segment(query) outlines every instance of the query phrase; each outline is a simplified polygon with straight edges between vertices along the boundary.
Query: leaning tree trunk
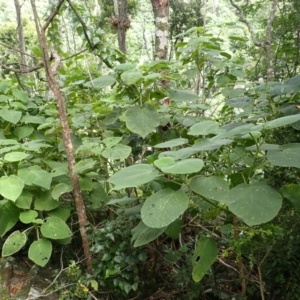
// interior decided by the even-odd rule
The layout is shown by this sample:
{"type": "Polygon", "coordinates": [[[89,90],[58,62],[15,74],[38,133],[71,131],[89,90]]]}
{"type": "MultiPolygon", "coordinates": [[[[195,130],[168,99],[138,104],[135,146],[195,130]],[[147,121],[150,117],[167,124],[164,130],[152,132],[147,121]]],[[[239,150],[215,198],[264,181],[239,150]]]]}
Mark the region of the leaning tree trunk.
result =
{"type": "Polygon", "coordinates": [[[75,163],[74,150],[71,138],[70,129],[68,123],[67,114],[63,96],[58,83],[55,78],[56,73],[60,63],[60,59],[56,51],[52,51],[52,55],[55,61],[54,65],[51,66],[49,52],[46,35],[46,30],[54,18],[58,13],[64,1],[65,0],[59,0],[54,11],[52,13],[45,24],[40,28],[39,20],[35,3],[35,0],[31,0],[31,4],[34,16],[34,20],[36,27],[36,31],[39,39],[40,47],[42,51],[42,58],[45,70],[47,80],[57,102],[57,107],[59,114],[60,122],[62,129],[62,137],[66,152],[70,176],[73,187],[73,192],[77,213],[85,260],[89,274],[93,274],[92,259],[90,254],[88,237],[86,229],[88,222],[83,198],[79,184],[79,175],[74,171],[75,163]]]}
{"type": "Polygon", "coordinates": [[[19,46],[19,48],[21,56],[21,60],[20,69],[23,70],[27,68],[26,53],[25,45],[25,41],[23,27],[22,19],[21,8],[18,0],[14,0],[15,7],[16,11],[16,16],[18,28],[19,46]]]}
{"type": "Polygon", "coordinates": [[[162,60],[167,58],[168,48],[168,32],[169,24],[168,26],[169,10],[169,0],[151,0],[154,14],[155,22],[155,46],[154,59],[157,60],[162,60]]]}

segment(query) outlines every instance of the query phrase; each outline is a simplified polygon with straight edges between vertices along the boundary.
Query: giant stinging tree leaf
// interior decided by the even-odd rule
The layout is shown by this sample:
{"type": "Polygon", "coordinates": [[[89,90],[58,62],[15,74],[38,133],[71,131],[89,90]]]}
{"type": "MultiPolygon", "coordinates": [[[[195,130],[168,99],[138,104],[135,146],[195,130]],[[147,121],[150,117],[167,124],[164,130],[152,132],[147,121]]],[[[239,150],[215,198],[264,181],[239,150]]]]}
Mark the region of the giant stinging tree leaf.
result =
{"type": "Polygon", "coordinates": [[[126,125],[129,130],[133,132],[138,134],[144,138],[150,133],[158,126],[160,125],[160,122],[159,115],[154,107],[149,105],[145,105],[143,108],[137,105],[132,107],[131,107],[127,110],[125,120],[126,118],[126,125]]]}
{"type": "Polygon", "coordinates": [[[281,207],[282,203],[282,198],[280,194],[275,190],[266,184],[261,182],[251,184],[247,184],[243,183],[238,185],[229,191],[228,198],[226,202],[230,211],[236,215],[240,218],[242,218],[245,223],[250,226],[265,223],[273,219],[278,213],[281,207]]]}
{"type": "Polygon", "coordinates": [[[39,239],[38,241],[34,241],[29,248],[28,252],[28,256],[30,260],[31,260],[36,264],[42,267],[46,265],[50,258],[52,253],[52,242],[46,239],[39,239]]]}
{"type": "Polygon", "coordinates": [[[3,197],[13,201],[16,201],[17,199],[21,194],[24,187],[24,183],[20,177],[13,175],[9,175],[11,176],[4,176],[0,178],[0,193],[3,197]]]}
{"type": "Polygon", "coordinates": [[[287,144],[279,146],[279,149],[269,150],[267,154],[267,158],[271,164],[276,165],[274,166],[289,167],[293,167],[300,168],[300,143],[289,143],[291,144],[287,144]]]}
{"type": "Polygon", "coordinates": [[[20,232],[18,229],[17,231],[15,231],[8,236],[2,248],[2,256],[5,257],[10,256],[15,253],[17,252],[26,244],[27,240],[27,236],[24,232],[20,232]]]}
{"type": "Polygon", "coordinates": [[[152,241],[154,240],[165,231],[166,227],[160,228],[151,228],[147,226],[141,221],[140,222],[136,227],[132,229],[132,237],[131,242],[135,241],[134,242],[134,247],[138,247],[147,244],[152,241]]]}
{"type": "Polygon", "coordinates": [[[228,195],[229,190],[229,186],[227,182],[222,178],[217,176],[213,176],[207,177],[200,176],[198,177],[194,177],[191,182],[190,185],[191,190],[200,195],[205,197],[206,198],[215,200],[221,202],[226,202],[228,195]]]}
{"type": "Polygon", "coordinates": [[[201,237],[194,252],[192,260],[193,264],[193,266],[192,277],[195,282],[199,282],[205,275],[210,268],[212,264],[213,264],[217,257],[218,251],[217,246],[215,242],[212,238],[208,237],[201,237]]]}
{"type": "Polygon", "coordinates": [[[115,190],[119,190],[123,188],[132,187],[137,187],[141,185],[149,182],[156,178],[159,174],[159,172],[154,166],[145,164],[141,164],[137,165],[133,165],[123,169],[118,172],[110,177],[107,181],[115,185],[113,189],[115,190]]]}
{"type": "Polygon", "coordinates": [[[181,190],[176,191],[169,189],[163,189],[152,195],[146,200],[141,210],[141,217],[144,223],[148,226],[154,228],[161,228],[167,226],[175,220],[187,209],[189,204],[189,200],[186,194],[181,190]]]}

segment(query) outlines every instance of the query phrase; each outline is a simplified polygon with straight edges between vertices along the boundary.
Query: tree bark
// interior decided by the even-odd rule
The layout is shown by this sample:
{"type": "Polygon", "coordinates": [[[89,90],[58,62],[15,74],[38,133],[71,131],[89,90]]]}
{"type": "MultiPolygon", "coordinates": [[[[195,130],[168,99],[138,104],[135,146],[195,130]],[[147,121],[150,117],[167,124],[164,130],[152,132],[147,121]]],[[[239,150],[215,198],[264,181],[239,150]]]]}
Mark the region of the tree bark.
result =
{"type": "Polygon", "coordinates": [[[169,27],[168,23],[169,15],[169,0],[151,0],[154,14],[155,22],[155,45],[154,60],[163,60],[167,58],[168,48],[168,39],[169,27]]]}
{"type": "Polygon", "coordinates": [[[27,67],[26,53],[25,42],[23,27],[22,16],[21,12],[21,8],[18,0],[14,0],[15,7],[16,11],[16,16],[18,27],[18,28],[19,48],[21,56],[21,61],[20,68],[21,70],[25,70],[27,67]]]}
{"type": "Polygon", "coordinates": [[[86,230],[86,225],[88,224],[88,220],[86,214],[84,201],[81,193],[78,174],[74,172],[75,163],[74,150],[71,138],[70,129],[68,123],[67,114],[62,93],[58,84],[55,78],[55,74],[59,65],[59,58],[56,51],[52,51],[52,54],[55,59],[55,65],[51,68],[46,35],[46,31],[49,25],[58,12],[64,0],[59,1],[54,11],[41,29],[40,27],[37,12],[35,4],[35,0],[31,0],[31,4],[34,15],[34,19],[41,49],[42,51],[42,57],[46,75],[48,81],[51,89],[57,101],[57,108],[59,112],[59,116],[62,129],[62,136],[66,152],[70,176],[73,187],[73,191],[79,224],[79,226],[84,254],[85,259],[88,271],[91,275],[93,272],[91,255],[90,255],[88,238],[86,230]]]}
{"type": "Polygon", "coordinates": [[[113,26],[117,29],[118,37],[118,44],[120,51],[122,51],[125,55],[126,53],[126,32],[128,29],[130,25],[130,18],[127,12],[127,0],[121,0],[120,2],[117,0],[113,0],[114,6],[114,10],[115,16],[116,17],[111,20],[113,26]]]}

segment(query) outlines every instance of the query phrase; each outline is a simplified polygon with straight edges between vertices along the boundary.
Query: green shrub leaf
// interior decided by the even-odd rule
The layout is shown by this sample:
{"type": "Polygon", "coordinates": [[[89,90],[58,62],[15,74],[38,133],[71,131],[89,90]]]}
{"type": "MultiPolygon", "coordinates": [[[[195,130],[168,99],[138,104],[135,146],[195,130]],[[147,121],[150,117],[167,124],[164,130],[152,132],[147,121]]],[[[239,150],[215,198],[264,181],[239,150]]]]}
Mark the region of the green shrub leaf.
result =
{"type": "Polygon", "coordinates": [[[26,244],[27,240],[27,236],[24,232],[20,232],[18,229],[17,231],[15,231],[8,236],[2,248],[2,256],[5,257],[10,256],[15,253],[17,252],[26,244]]]}
{"type": "Polygon", "coordinates": [[[141,217],[146,226],[153,228],[162,228],[167,226],[175,220],[187,209],[189,204],[189,200],[186,194],[181,190],[174,191],[170,189],[165,189],[157,192],[148,198],[145,202],[141,210],[141,217]]]}
{"type": "Polygon", "coordinates": [[[140,164],[138,165],[134,165],[123,169],[112,176],[107,181],[115,185],[113,189],[115,190],[119,190],[123,188],[132,187],[137,187],[141,185],[149,182],[156,178],[159,174],[159,172],[156,168],[151,165],[144,164],[140,164]]]}
{"type": "Polygon", "coordinates": [[[218,251],[218,249],[216,243],[212,238],[208,237],[201,237],[194,252],[192,260],[193,264],[193,266],[192,277],[195,282],[198,282],[202,280],[202,279],[215,261],[217,257],[218,251]]]}
{"type": "Polygon", "coordinates": [[[29,259],[33,261],[36,264],[42,267],[43,267],[47,264],[50,259],[52,252],[52,242],[46,239],[39,239],[38,241],[34,241],[30,246],[29,250],[28,251],[28,255],[29,259]]]}
{"type": "Polygon", "coordinates": [[[266,184],[262,182],[257,182],[259,183],[247,184],[243,183],[238,185],[229,191],[228,198],[226,202],[230,211],[237,215],[240,218],[249,226],[262,224],[267,222],[273,219],[278,213],[281,207],[282,203],[282,198],[280,194],[275,190],[266,184]]]}

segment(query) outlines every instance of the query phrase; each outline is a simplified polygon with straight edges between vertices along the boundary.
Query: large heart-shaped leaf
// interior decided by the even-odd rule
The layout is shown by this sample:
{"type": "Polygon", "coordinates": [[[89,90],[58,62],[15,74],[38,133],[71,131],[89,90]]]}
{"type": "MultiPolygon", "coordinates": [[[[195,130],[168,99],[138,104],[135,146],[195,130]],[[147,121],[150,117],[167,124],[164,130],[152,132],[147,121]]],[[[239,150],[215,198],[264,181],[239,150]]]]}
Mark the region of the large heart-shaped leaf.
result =
{"type": "Polygon", "coordinates": [[[201,159],[197,159],[193,158],[176,161],[171,157],[162,157],[155,161],[154,163],[161,171],[165,173],[178,174],[187,174],[199,172],[203,167],[204,163],[201,159]]]}
{"type": "Polygon", "coordinates": [[[98,88],[98,89],[110,86],[114,84],[116,80],[114,76],[112,75],[108,75],[104,76],[101,77],[97,78],[96,78],[91,81],[84,84],[82,84],[86,87],[89,87],[98,88]]]}
{"type": "Polygon", "coordinates": [[[139,71],[127,71],[121,74],[121,78],[125,84],[130,85],[132,85],[140,81],[143,77],[142,73],[139,71]]]}
{"type": "Polygon", "coordinates": [[[269,150],[267,154],[267,158],[271,164],[276,165],[274,166],[289,167],[293,167],[300,168],[300,143],[292,143],[290,144],[286,144],[279,147],[279,149],[275,150],[269,150]]]}
{"type": "Polygon", "coordinates": [[[40,168],[42,167],[39,166],[33,166],[26,168],[22,168],[18,170],[18,176],[23,180],[26,185],[36,185],[42,187],[46,189],[50,189],[50,187],[52,180],[52,175],[46,171],[40,168]]]}
{"type": "Polygon", "coordinates": [[[50,259],[52,252],[52,242],[46,239],[39,239],[38,241],[34,241],[31,245],[28,251],[28,255],[29,259],[33,261],[36,264],[42,267],[44,267],[50,259]]]}
{"type": "Polygon", "coordinates": [[[21,212],[19,217],[21,222],[25,224],[28,224],[32,222],[37,218],[38,214],[38,212],[34,210],[29,210],[21,212]]]}
{"type": "Polygon", "coordinates": [[[154,240],[165,231],[166,227],[160,228],[151,228],[147,226],[141,221],[140,222],[136,227],[132,229],[132,237],[131,242],[135,241],[134,243],[134,247],[138,247],[147,244],[152,241],[154,240]]]}
{"type": "Polygon", "coordinates": [[[20,210],[16,207],[12,201],[6,200],[0,200],[0,214],[1,218],[0,225],[0,236],[2,237],[8,231],[18,222],[20,210]]]}
{"type": "Polygon", "coordinates": [[[96,162],[95,160],[91,159],[82,159],[77,163],[75,164],[74,171],[75,173],[82,174],[89,170],[93,169],[96,162]]]}
{"type": "Polygon", "coordinates": [[[160,158],[167,157],[171,157],[175,160],[180,160],[185,159],[189,157],[197,152],[191,147],[188,147],[177,150],[171,151],[167,151],[160,153],[158,157],[160,158]]]}
{"type": "Polygon", "coordinates": [[[228,198],[226,202],[229,209],[240,218],[242,218],[244,222],[250,226],[265,223],[273,219],[278,213],[281,207],[282,203],[282,198],[280,194],[275,190],[266,184],[262,182],[257,182],[259,183],[247,184],[243,183],[238,185],[228,192],[228,198]]]}
{"type": "Polygon", "coordinates": [[[159,172],[154,166],[145,164],[141,164],[137,165],[134,165],[123,169],[112,176],[107,181],[115,185],[113,189],[115,190],[119,190],[123,188],[132,187],[137,187],[141,185],[149,182],[156,178],[159,174],[159,172]]]}
{"type": "Polygon", "coordinates": [[[300,209],[300,185],[298,184],[287,184],[289,185],[285,185],[280,191],[284,198],[288,199],[292,204],[295,208],[300,209]]]}
{"type": "Polygon", "coordinates": [[[62,239],[70,237],[72,233],[70,229],[66,223],[60,218],[55,216],[50,216],[46,221],[41,227],[41,233],[42,233],[44,237],[52,239],[62,239]]]}
{"type": "Polygon", "coordinates": [[[14,134],[20,139],[24,139],[22,138],[29,136],[34,130],[35,129],[31,126],[21,126],[23,127],[18,127],[14,130],[14,134]]]}
{"type": "Polygon", "coordinates": [[[64,183],[59,183],[59,184],[55,186],[51,193],[51,195],[55,200],[59,200],[60,196],[64,195],[63,194],[71,192],[73,189],[73,187],[64,183]]]}
{"type": "Polygon", "coordinates": [[[16,99],[20,100],[25,103],[28,101],[28,93],[24,91],[20,90],[15,90],[14,89],[13,94],[16,98],[16,99]]]}
{"type": "Polygon", "coordinates": [[[144,223],[148,226],[152,228],[162,228],[167,226],[175,220],[187,209],[189,204],[189,200],[186,194],[181,190],[176,191],[169,189],[165,189],[159,191],[148,198],[147,199],[144,204],[141,211],[141,217],[144,223]]]}
{"type": "Polygon", "coordinates": [[[11,162],[21,161],[22,160],[28,157],[29,155],[29,154],[22,152],[11,152],[7,154],[4,157],[5,160],[11,162]]]}
{"type": "Polygon", "coordinates": [[[128,109],[125,116],[126,124],[127,128],[131,131],[138,134],[144,138],[156,128],[156,127],[160,125],[160,120],[159,115],[155,107],[149,105],[145,105],[145,107],[141,107],[136,105],[128,109]]]}
{"type": "Polygon", "coordinates": [[[221,131],[219,128],[219,124],[213,121],[207,120],[195,124],[190,127],[190,129],[188,133],[190,135],[196,135],[194,136],[202,135],[217,134],[221,132],[221,131]]]}
{"type": "Polygon", "coordinates": [[[5,120],[9,122],[14,124],[18,123],[22,116],[22,113],[18,111],[10,110],[4,108],[0,110],[0,117],[1,117],[5,120]]]}
{"type": "Polygon", "coordinates": [[[8,199],[14,201],[20,196],[24,187],[24,183],[22,179],[20,177],[13,175],[9,175],[11,176],[4,176],[0,178],[0,193],[3,197],[8,199]]]}
{"type": "Polygon", "coordinates": [[[252,125],[254,124],[246,124],[244,125],[238,126],[234,128],[220,134],[216,136],[211,139],[213,141],[224,139],[229,137],[233,138],[237,136],[242,136],[251,132],[255,131],[259,131],[260,128],[257,126],[252,125]]]}
{"type": "Polygon", "coordinates": [[[190,184],[190,186],[191,190],[200,195],[205,197],[206,198],[215,200],[221,202],[226,202],[228,195],[229,190],[229,186],[227,182],[222,178],[217,176],[213,176],[209,177],[197,177],[193,178],[190,184]]]}
{"type": "Polygon", "coordinates": [[[7,237],[7,238],[3,245],[2,250],[2,256],[5,257],[10,256],[15,253],[17,252],[26,244],[27,240],[27,236],[24,232],[20,232],[18,229],[17,231],[15,231],[7,237]]]}
{"type": "Polygon", "coordinates": [[[49,211],[54,209],[58,207],[59,206],[59,202],[56,200],[54,200],[50,192],[51,191],[39,191],[35,193],[34,209],[42,211],[49,211]]]}
{"type": "Polygon", "coordinates": [[[192,150],[193,148],[195,152],[200,151],[206,151],[219,149],[221,146],[231,144],[233,141],[229,139],[215,139],[217,140],[209,139],[201,139],[200,141],[192,146],[192,150]]]}
{"type": "Polygon", "coordinates": [[[266,124],[263,124],[263,128],[268,129],[272,129],[288,125],[296,122],[300,120],[300,114],[296,114],[298,115],[286,116],[264,123],[266,124]]]}
{"type": "Polygon", "coordinates": [[[15,205],[20,208],[25,209],[30,209],[32,201],[33,195],[28,191],[24,189],[23,190],[21,194],[17,199],[15,202],[15,205]]]}
{"type": "Polygon", "coordinates": [[[176,138],[178,139],[173,139],[166,142],[160,143],[154,146],[156,148],[171,148],[183,145],[188,143],[188,139],[182,138],[176,138]]]}
{"type": "Polygon", "coordinates": [[[131,151],[131,147],[126,145],[120,144],[118,144],[111,148],[107,148],[100,154],[104,157],[108,159],[114,160],[125,159],[130,155],[131,151]]]}
{"type": "Polygon", "coordinates": [[[192,275],[193,279],[195,282],[199,282],[205,275],[217,258],[218,250],[216,243],[212,238],[208,237],[201,237],[194,252],[192,260],[193,264],[193,268],[192,275]]]}

